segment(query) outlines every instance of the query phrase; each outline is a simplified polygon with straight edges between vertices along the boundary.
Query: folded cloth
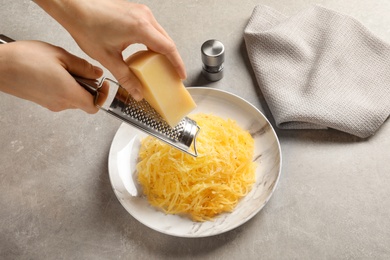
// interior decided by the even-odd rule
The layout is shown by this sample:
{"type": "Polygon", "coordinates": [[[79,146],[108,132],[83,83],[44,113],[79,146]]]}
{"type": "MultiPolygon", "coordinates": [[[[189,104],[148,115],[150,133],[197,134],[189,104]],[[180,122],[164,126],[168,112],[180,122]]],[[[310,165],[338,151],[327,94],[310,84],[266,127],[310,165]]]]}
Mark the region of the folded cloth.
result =
{"type": "Polygon", "coordinates": [[[266,6],[256,6],[244,31],[244,37],[250,61],[260,88],[278,127],[284,129],[321,129],[332,128],[364,138],[368,137],[374,134],[390,115],[390,46],[375,36],[359,22],[350,17],[316,5],[309,8],[291,17],[286,16],[266,6]]]}

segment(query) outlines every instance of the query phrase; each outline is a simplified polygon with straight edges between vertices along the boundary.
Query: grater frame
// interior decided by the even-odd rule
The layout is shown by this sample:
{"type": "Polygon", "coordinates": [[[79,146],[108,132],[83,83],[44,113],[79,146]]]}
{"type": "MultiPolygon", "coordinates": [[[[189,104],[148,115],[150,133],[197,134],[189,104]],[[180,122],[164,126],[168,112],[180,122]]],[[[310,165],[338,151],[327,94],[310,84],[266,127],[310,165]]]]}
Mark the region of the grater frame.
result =
{"type": "Polygon", "coordinates": [[[171,127],[151,105],[145,100],[137,101],[122,87],[114,80],[104,77],[100,81],[81,78],[76,76],[73,76],[77,82],[94,96],[94,102],[97,107],[120,120],[178,149],[194,157],[198,156],[196,145],[196,138],[200,130],[200,128],[195,121],[185,116],[175,127],[171,127]],[[110,92],[113,84],[117,88],[115,95],[111,101],[106,102],[101,106],[97,104],[100,93],[100,89],[105,81],[110,84],[110,92]],[[193,143],[193,153],[190,149],[193,143]]]}

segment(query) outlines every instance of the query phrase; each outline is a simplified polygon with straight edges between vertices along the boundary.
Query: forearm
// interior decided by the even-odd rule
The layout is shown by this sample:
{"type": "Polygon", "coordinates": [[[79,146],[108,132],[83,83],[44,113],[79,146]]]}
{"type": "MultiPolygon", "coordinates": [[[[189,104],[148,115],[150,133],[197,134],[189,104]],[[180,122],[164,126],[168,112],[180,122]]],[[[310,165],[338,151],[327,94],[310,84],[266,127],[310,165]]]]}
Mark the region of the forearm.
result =
{"type": "Polygon", "coordinates": [[[12,88],[10,80],[11,80],[11,74],[14,78],[15,77],[19,76],[15,74],[13,70],[14,65],[12,61],[13,60],[12,55],[17,55],[17,53],[14,49],[12,44],[0,44],[0,75],[2,75],[0,78],[0,91],[3,92],[13,95],[16,95],[15,90],[12,88]]]}
{"type": "Polygon", "coordinates": [[[80,5],[79,1],[85,5],[85,2],[88,2],[88,0],[33,0],[37,5],[53,18],[67,30],[72,34],[72,29],[76,23],[83,20],[82,9],[78,6],[80,5]]]}

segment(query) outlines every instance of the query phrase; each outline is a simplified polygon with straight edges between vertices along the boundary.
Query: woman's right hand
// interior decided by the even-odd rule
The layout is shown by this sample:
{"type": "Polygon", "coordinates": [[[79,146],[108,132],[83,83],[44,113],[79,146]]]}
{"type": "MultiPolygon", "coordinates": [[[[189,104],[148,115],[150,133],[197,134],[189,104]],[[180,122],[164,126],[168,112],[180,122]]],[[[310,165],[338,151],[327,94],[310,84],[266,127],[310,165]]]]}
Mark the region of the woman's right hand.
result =
{"type": "Polygon", "coordinates": [[[162,54],[166,56],[182,79],[186,79],[186,73],[184,64],[174,42],[160,24],[156,20],[151,10],[146,5],[120,0],[36,0],[34,1],[55,19],[69,32],[80,47],[84,52],[108,69],[121,85],[137,100],[141,100],[143,96],[141,83],[131,71],[125,61],[122,52],[129,46],[136,43],[144,44],[148,49],[162,54]]]}

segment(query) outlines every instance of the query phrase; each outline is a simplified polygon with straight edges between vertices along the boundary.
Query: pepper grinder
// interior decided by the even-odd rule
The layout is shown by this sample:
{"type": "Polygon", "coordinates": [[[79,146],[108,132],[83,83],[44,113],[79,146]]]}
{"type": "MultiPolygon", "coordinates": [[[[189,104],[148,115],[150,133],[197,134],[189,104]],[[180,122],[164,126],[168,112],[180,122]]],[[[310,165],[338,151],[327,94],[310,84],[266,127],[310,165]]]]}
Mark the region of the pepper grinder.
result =
{"type": "Polygon", "coordinates": [[[201,47],[202,61],[203,62],[202,73],[208,80],[212,81],[216,81],[220,80],[223,76],[224,64],[224,56],[225,50],[224,46],[219,40],[212,39],[203,43],[201,47]]]}

